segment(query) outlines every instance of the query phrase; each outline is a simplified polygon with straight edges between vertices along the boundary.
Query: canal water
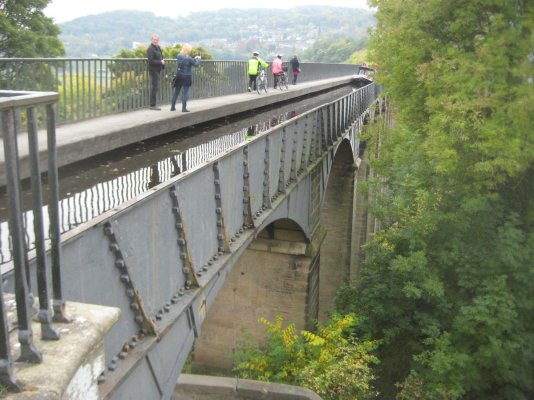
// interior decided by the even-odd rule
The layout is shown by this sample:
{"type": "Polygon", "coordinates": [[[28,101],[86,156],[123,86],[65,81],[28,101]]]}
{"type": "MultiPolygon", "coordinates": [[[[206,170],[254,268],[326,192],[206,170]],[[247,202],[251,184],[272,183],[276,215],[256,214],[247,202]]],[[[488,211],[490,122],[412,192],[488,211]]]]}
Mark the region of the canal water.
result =
{"type": "MultiPolygon", "coordinates": [[[[62,234],[139,195],[158,184],[167,180],[178,174],[216,157],[220,154],[248,139],[247,135],[260,133],[288,119],[347,94],[354,89],[349,86],[304,97],[292,101],[240,114],[199,125],[187,127],[153,139],[140,142],[59,169],[60,211],[60,227],[62,234]]],[[[7,223],[7,195],[4,188],[0,188],[0,267],[11,262],[11,245],[7,223]]],[[[23,220],[26,227],[26,242],[29,249],[33,248],[33,214],[30,209],[31,205],[31,191],[28,182],[23,182],[23,210],[30,210],[24,213],[23,220]]],[[[44,181],[44,198],[48,198],[44,181]]],[[[45,218],[49,211],[44,210],[45,218]]]]}

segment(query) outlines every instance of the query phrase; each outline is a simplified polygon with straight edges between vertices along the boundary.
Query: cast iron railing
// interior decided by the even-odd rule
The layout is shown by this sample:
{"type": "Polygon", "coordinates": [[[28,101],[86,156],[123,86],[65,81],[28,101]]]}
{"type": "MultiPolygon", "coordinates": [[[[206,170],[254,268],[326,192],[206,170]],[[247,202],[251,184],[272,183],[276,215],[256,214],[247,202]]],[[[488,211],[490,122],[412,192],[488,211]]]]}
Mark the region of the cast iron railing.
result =
{"type": "MultiPolygon", "coordinates": [[[[58,203],[58,184],[55,135],[55,115],[54,106],[60,97],[57,93],[49,92],[38,93],[34,92],[0,91],[0,117],[4,148],[8,203],[9,228],[12,246],[18,338],[20,345],[20,354],[18,361],[37,363],[42,362],[42,353],[33,345],[33,336],[31,323],[33,311],[33,296],[31,292],[28,262],[28,251],[23,232],[30,228],[23,225],[18,153],[19,140],[23,135],[20,131],[16,116],[24,118],[30,154],[34,244],[36,259],[36,276],[39,305],[39,318],[41,325],[41,336],[43,340],[59,340],[59,333],[52,323],[51,309],[54,311],[53,320],[60,322],[68,322],[62,297],[60,278],[60,260],[61,256],[58,203]],[[37,111],[38,106],[44,109],[44,121],[47,128],[49,203],[48,227],[50,231],[51,284],[54,302],[51,308],[48,291],[49,285],[45,238],[45,228],[43,212],[43,199],[38,147],[37,111]]],[[[12,359],[6,305],[0,284],[0,384],[14,390],[20,389],[20,383],[12,373],[12,359]]]]}

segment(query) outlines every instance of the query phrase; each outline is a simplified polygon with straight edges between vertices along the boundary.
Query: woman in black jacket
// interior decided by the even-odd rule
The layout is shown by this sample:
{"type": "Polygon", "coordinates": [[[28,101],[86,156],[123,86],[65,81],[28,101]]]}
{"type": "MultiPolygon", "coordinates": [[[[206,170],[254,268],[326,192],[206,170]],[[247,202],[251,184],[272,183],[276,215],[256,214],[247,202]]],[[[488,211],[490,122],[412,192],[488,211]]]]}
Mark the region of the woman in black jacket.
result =
{"type": "Polygon", "coordinates": [[[292,84],[295,85],[298,77],[300,73],[300,64],[296,54],[290,61],[290,63],[292,68],[293,78],[292,84]]]}

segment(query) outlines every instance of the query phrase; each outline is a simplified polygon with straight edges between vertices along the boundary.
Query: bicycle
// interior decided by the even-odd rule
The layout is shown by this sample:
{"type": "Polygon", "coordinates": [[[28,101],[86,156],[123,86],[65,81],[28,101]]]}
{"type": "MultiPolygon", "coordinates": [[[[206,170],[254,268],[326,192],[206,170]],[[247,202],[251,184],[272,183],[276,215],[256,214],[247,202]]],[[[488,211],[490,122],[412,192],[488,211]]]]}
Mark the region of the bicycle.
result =
{"type": "Polygon", "coordinates": [[[282,89],[288,90],[288,84],[287,71],[287,67],[284,67],[282,72],[279,76],[278,74],[278,82],[277,82],[279,90],[284,90],[282,89]]]}
{"type": "Polygon", "coordinates": [[[259,73],[256,79],[256,90],[258,94],[261,94],[261,90],[264,90],[266,94],[267,92],[267,79],[265,74],[265,70],[263,69],[264,68],[260,69],[259,73]]]}

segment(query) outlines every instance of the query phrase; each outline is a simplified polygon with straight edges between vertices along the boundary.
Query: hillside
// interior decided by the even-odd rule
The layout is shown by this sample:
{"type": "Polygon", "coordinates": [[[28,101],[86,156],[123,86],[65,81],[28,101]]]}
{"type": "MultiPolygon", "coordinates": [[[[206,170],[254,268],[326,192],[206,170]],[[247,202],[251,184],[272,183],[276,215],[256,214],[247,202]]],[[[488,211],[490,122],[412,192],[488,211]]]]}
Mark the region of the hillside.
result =
{"type": "Polygon", "coordinates": [[[131,49],[137,42],[147,46],[153,33],[160,34],[162,46],[188,42],[194,45],[202,45],[218,59],[243,59],[254,49],[266,54],[281,52],[288,54],[301,51],[312,46],[319,39],[346,39],[360,41],[366,37],[368,28],[375,23],[372,11],[362,9],[318,6],[305,6],[288,10],[274,9],[224,9],[219,11],[198,12],[185,17],[172,18],[166,17],[157,17],[153,13],[127,10],[108,12],[79,18],[58,25],[62,31],[60,38],[65,45],[68,57],[113,56],[123,49],[131,49]]]}

